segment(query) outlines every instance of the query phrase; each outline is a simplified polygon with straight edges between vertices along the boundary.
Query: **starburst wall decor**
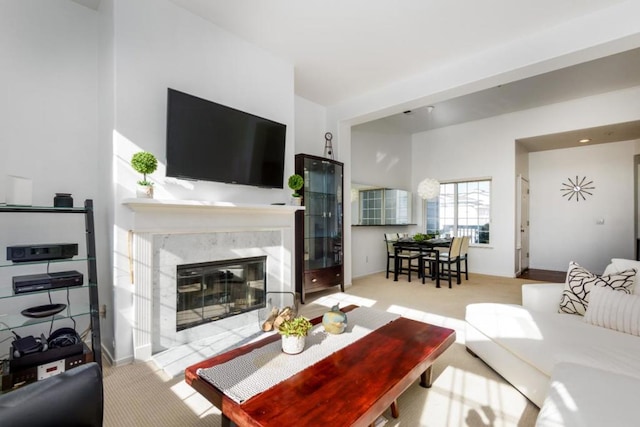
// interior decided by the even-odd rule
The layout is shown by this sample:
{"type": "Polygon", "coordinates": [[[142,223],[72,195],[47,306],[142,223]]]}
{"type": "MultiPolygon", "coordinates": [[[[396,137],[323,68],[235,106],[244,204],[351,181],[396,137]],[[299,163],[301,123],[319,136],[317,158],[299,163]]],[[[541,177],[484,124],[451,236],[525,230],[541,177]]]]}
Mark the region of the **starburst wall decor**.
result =
{"type": "Polygon", "coordinates": [[[562,183],[563,187],[559,190],[565,194],[561,195],[564,197],[568,196],[568,201],[575,197],[576,202],[579,202],[581,197],[583,201],[586,200],[585,194],[591,196],[594,194],[589,191],[596,188],[592,185],[594,181],[588,181],[586,176],[580,179],[577,175],[574,182],[571,178],[568,178],[568,183],[562,183]]]}

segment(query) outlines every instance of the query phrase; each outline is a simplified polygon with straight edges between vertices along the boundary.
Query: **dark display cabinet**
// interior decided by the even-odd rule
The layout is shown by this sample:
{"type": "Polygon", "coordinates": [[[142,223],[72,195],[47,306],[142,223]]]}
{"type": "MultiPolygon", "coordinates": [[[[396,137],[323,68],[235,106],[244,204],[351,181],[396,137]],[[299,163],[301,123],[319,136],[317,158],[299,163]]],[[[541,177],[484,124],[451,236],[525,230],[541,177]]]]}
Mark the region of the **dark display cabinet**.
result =
{"type": "Polygon", "coordinates": [[[344,292],[343,255],[343,164],[333,160],[299,153],[295,158],[295,171],[304,178],[304,186],[302,192],[304,210],[296,212],[296,290],[300,295],[303,304],[307,293],[318,291],[337,286],[344,292]]]}

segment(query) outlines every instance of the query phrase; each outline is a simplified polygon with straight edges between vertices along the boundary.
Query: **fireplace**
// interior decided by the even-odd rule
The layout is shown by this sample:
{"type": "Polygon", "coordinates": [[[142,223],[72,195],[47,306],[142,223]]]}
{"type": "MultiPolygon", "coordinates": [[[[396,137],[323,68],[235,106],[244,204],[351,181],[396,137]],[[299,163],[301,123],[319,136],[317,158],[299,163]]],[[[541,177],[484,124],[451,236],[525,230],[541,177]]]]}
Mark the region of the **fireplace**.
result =
{"type": "Polygon", "coordinates": [[[137,234],[141,239],[148,237],[151,257],[148,262],[152,286],[151,326],[153,354],[173,347],[194,342],[248,326],[257,328],[264,309],[255,308],[259,298],[265,299],[266,292],[289,290],[283,287],[285,270],[289,264],[284,261],[287,252],[283,250],[283,234],[281,230],[230,230],[187,233],[153,233],[149,235],[137,234]],[[264,267],[244,266],[242,262],[257,259],[265,263],[264,267]],[[250,281],[247,285],[236,283],[241,277],[250,281]],[[238,285],[234,291],[222,287],[231,285],[238,285]],[[188,266],[184,272],[179,271],[178,266],[188,266]],[[224,267],[220,264],[205,265],[220,262],[231,265],[224,267]],[[198,303],[202,303],[201,309],[194,308],[198,303]],[[178,317],[182,320],[178,326],[178,317]],[[221,279],[217,284],[214,279],[221,279]]]}
{"type": "Polygon", "coordinates": [[[266,256],[260,256],[237,259],[177,265],[176,284],[176,330],[179,331],[239,314],[265,307],[266,281],[266,256]]]}
{"type": "MultiPolygon", "coordinates": [[[[131,290],[134,300],[134,316],[133,341],[134,357],[138,360],[168,358],[182,365],[192,360],[183,352],[189,352],[201,357],[207,353],[207,342],[215,342],[217,346],[233,346],[260,330],[261,320],[266,310],[264,299],[293,292],[294,212],[302,208],[293,206],[251,205],[195,201],[173,201],[149,199],[130,199],[124,202],[135,214],[129,236],[131,244],[129,263],[133,276],[133,286],[125,288],[131,290]],[[248,267],[249,283],[242,288],[243,295],[229,294],[229,302],[219,298],[217,305],[206,295],[210,290],[205,273],[200,274],[200,296],[184,297],[182,302],[177,292],[178,266],[187,265],[193,267],[209,262],[242,260],[262,257],[265,261],[265,268],[248,267]],[[186,303],[193,303],[201,298],[207,305],[178,328],[177,311],[186,311],[186,303]],[[219,315],[216,321],[199,323],[219,315]],[[207,312],[215,308],[215,316],[207,312]]],[[[193,285],[199,281],[189,282],[187,276],[181,285],[193,285]]],[[[277,306],[282,306],[282,301],[273,301],[277,306]]]]}

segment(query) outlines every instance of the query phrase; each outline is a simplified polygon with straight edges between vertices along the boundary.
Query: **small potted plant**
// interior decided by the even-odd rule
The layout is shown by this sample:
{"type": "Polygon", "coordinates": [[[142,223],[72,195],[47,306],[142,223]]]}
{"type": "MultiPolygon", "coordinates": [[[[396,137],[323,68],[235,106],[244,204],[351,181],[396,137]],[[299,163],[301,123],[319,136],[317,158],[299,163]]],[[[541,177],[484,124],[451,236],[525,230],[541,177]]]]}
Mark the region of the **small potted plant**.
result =
{"type": "Polygon", "coordinates": [[[131,160],[131,167],[138,172],[143,174],[143,179],[137,182],[138,186],[136,193],[138,197],[147,198],[153,198],[153,183],[147,180],[147,174],[153,173],[157,168],[157,158],[151,153],[142,151],[134,154],[131,160]]]}
{"type": "Polygon", "coordinates": [[[421,233],[417,233],[413,236],[413,240],[418,243],[421,243],[429,239],[428,235],[426,234],[421,233]]]}
{"type": "Polygon", "coordinates": [[[282,337],[282,351],[288,354],[297,354],[303,351],[305,344],[305,340],[308,332],[313,326],[307,318],[300,316],[298,316],[291,319],[283,321],[278,328],[278,332],[282,337]]]}
{"type": "Polygon", "coordinates": [[[297,192],[304,187],[304,179],[298,174],[292,174],[288,180],[288,184],[289,188],[293,190],[292,199],[293,204],[299,206],[300,206],[302,201],[301,195],[297,192]]]}

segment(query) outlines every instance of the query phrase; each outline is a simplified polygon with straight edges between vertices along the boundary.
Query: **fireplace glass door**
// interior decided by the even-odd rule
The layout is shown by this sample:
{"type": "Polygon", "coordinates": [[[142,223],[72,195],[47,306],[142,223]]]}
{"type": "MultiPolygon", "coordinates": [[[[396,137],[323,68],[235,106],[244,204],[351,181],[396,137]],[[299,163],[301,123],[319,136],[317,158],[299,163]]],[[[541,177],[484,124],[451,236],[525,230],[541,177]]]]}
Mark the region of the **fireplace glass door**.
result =
{"type": "Polygon", "coordinates": [[[265,307],[266,277],[266,257],[256,257],[194,264],[178,265],[177,270],[177,312],[176,325],[178,331],[245,312],[265,307]]]}

